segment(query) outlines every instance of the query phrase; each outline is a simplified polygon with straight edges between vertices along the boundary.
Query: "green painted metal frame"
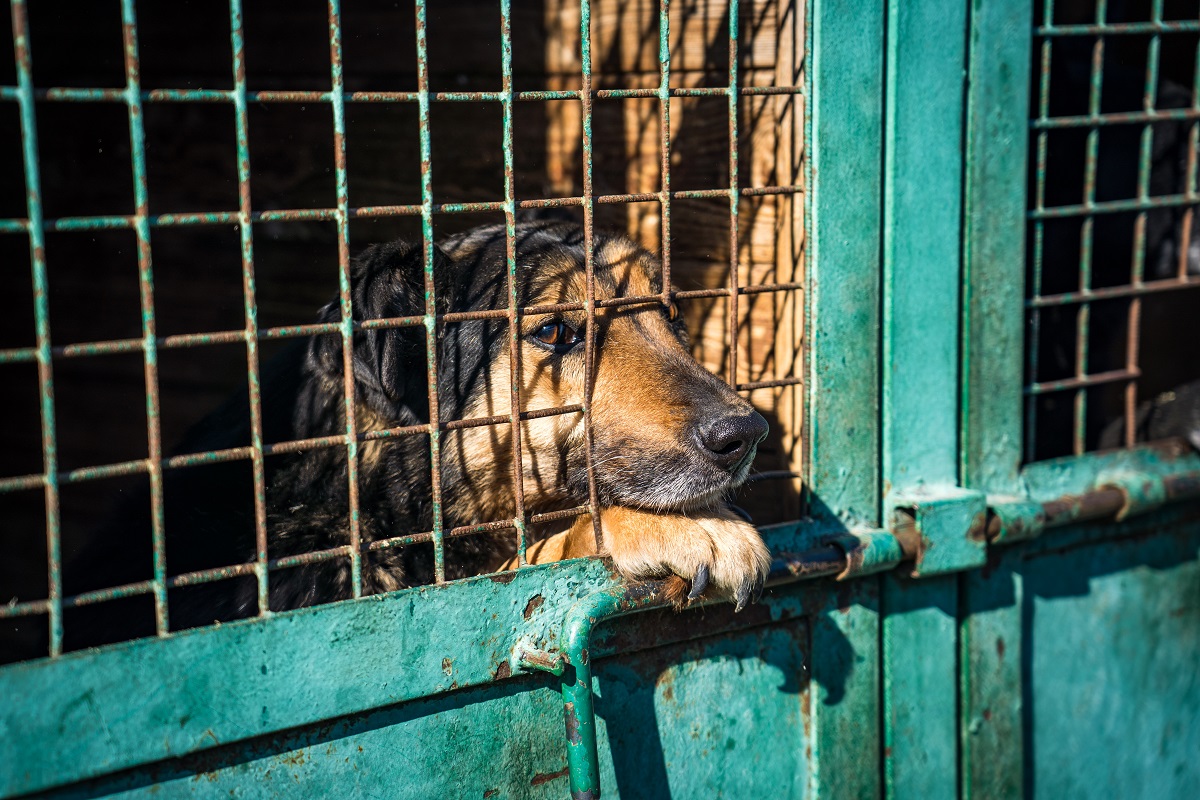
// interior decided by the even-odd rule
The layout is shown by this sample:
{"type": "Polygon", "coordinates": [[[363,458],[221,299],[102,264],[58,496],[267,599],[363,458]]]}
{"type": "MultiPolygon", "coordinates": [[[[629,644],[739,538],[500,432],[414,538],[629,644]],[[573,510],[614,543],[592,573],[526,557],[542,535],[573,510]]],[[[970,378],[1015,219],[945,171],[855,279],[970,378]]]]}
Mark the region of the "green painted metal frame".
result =
{"type": "MultiPolygon", "coordinates": [[[[1076,457],[1021,467],[1027,130],[1032,3],[978,0],[951,13],[933,0],[889,3],[886,14],[866,14],[846,0],[811,0],[807,23],[807,375],[809,521],[765,533],[800,553],[778,559],[772,585],[835,574],[843,578],[836,613],[812,615],[809,792],[813,797],[1016,797],[1027,789],[1021,669],[1024,574],[1011,568],[987,578],[970,556],[903,577],[893,568],[921,553],[893,510],[915,509],[917,529],[943,541],[978,527],[959,511],[987,497],[989,550],[1001,561],[1027,547],[1121,536],[1125,517],[1173,520],[1159,505],[1200,496],[1200,457],[1162,448],[1076,457]],[[945,46],[929,49],[930,30],[945,46]]],[[[528,668],[559,674],[567,724],[564,743],[573,796],[600,796],[591,655],[596,624],[663,604],[654,584],[627,585],[603,561],[588,559],[356,600],[80,653],[0,668],[0,694],[25,700],[0,707],[0,796],[38,791],[388,705],[503,681],[528,668]]],[[[658,199],[667,232],[671,197],[728,198],[734,214],[741,195],[733,149],[730,188],[676,193],[669,185],[669,97],[669,30],[660,27],[661,83],[657,89],[591,92],[588,1],[583,2],[584,85],[580,92],[513,92],[510,0],[501,3],[503,89],[497,93],[429,92],[422,24],[418,24],[419,91],[412,93],[347,93],[340,82],[338,3],[330,2],[331,92],[248,93],[240,76],[231,92],[146,93],[139,86],[133,1],[125,0],[127,86],[119,90],[56,90],[62,97],[39,96],[31,84],[23,0],[12,0],[19,84],[1,98],[17,102],[24,132],[35,131],[35,99],[126,102],[136,152],[141,100],[234,102],[238,129],[240,208],[234,215],[148,216],[143,191],[132,217],[45,221],[41,213],[35,136],[24,136],[28,219],[0,221],[0,230],[29,233],[38,329],[35,348],[0,353],[0,361],[37,361],[43,413],[44,474],[0,482],[5,489],[43,487],[47,501],[51,642],[62,645],[56,501],[58,481],[88,478],[56,472],[51,359],[76,353],[143,351],[150,425],[154,427],[154,359],[158,348],[190,345],[192,337],[155,337],[152,292],[143,292],[143,338],[55,353],[46,323],[44,230],[131,227],[142,244],[156,225],[236,223],[242,235],[247,327],[227,338],[245,343],[254,392],[258,338],[312,334],[315,326],[267,331],[256,327],[252,224],[273,218],[330,219],[338,224],[344,320],[348,320],[346,225],[356,216],[420,215],[430,278],[433,214],[504,211],[509,242],[509,315],[514,331],[520,313],[511,282],[515,210],[552,204],[515,200],[509,169],[502,203],[435,205],[430,188],[429,101],[494,100],[503,106],[505,166],[512,164],[511,104],[517,100],[580,99],[588,139],[592,96],[658,98],[664,135],[663,189],[648,196],[592,196],[588,165],[583,197],[568,199],[591,219],[593,203],[658,199]],[[302,94],[334,105],[338,207],[297,212],[251,212],[245,104],[297,99],[302,94]],[[421,111],[422,203],[387,209],[352,209],[345,190],[344,103],[348,102],[415,102],[421,111]]],[[[729,87],[686,91],[729,98],[732,142],[737,140],[737,97],[771,92],[739,87],[733,46],[729,87]]],[[[259,554],[249,570],[258,577],[264,612],[268,562],[260,507],[259,554]]],[[[154,448],[145,463],[113,466],[105,475],[173,468],[154,448]]],[[[430,292],[425,315],[389,323],[423,326],[431,348],[438,322],[430,292]]],[[[242,55],[239,2],[231,10],[235,73],[242,55]]],[[[260,497],[263,445],[259,436],[248,450],[260,497]]],[[[163,597],[168,583],[158,570],[144,591],[163,597]]],[[[152,290],[149,250],[139,253],[139,274],[152,290]]],[[[519,435],[519,389],[514,379],[511,425],[519,435]]],[[[334,444],[355,449],[351,426],[334,444]]],[[[731,45],[738,30],[736,0],[730,15],[731,45]]],[[[510,524],[524,543],[524,515],[510,524]]],[[[450,535],[436,519],[430,540],[450,535]]],[[[438,425],[428,428],[435,459],[438,425]]],[[[352,325],[331,328],[349,341],[352,325]]]]}

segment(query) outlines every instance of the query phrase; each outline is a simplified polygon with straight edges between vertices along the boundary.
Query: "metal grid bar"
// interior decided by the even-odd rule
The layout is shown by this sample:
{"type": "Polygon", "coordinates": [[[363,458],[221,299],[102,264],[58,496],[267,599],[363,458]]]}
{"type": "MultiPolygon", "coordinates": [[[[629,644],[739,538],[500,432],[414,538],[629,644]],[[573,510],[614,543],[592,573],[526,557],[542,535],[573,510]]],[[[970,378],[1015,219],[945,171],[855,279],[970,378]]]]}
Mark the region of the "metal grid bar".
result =
{"type": "Polygon", "coordinates": [[[18,80],[18,96],[28,220],[32,223],[28,229],[33,288],[43,468],[40,480],[45,498],[48,593],[44,610],[38,611],[48,615],[50,656],[62,654],[63,633],[62,613],[61,535],[54,397],[47,292],[47,277],[37,141],[37,130],[32,83],[32,72],[27,10],[24,0],[10,0],[16,72],[18,80]]]}
{"type": "Polygon", "coordinates": [[[512,477],[514,504],[517,561],[518,567],[526,566],[527,531],[523,476],[523,446],[521,424],[521,386],[523,378],[520,344],[520,314],[516,272],[517,268],[516,258],[513,111],[512,99],[513,91],[512,56],[511,0],[501,0],[502,89],[507,98],[502,102],[503,121],[502,141],[504,165],[506,271],[508,306],[510,386],[510,433],[512,444],[512,477]]]}
{"type": "Polygon", "coordinates": [[[1027,363],[1025,447],[1027,458],[1037,457],[1039,396],[1071,392],[1073,405],[1071,448],[1075,455],[1087,451],[1088,390],[1105,384],[1124,383],[1120,413],[1124,419],[1124,445],[1131,446],[1135,441],[1143,309],[1142,298],[1157,293],[1182,291],[1200,286],[1200,278],[1188,274],[1187,249],[1194,209],[1200,202],[1194,178],[1197,135],[1200,128],[1200,47],[1196,49],[1191,104],[1186,108],[1157,109],[1163,35],[1200,33],[1200,21],[1163,21],[1163,0],[1153,0],[1147,21],[1109,23],[1107,1],[1097,0],[1094,22],[1082,25],[1054,25],[1054,0],[1044,0],[1041,21],[1034,24],[1034,34],[1040,37],[1037,107],[1029,126],[1036,145],[1031,203],[1027,213],[1031,234],[1031,277],[1026,304],[1030,321],[1027,363]],[[1138,111],[1102,113],[1101,100],[1104,78],[1104,52],[1106,37],[1132,34],[1147,36],[1142,97],[1138,111]],[[1134,197],[1096,201],[1100,131],[1117,125],[1140,125],[1136,185],[1134,197]],[[1055,43],[1069,38],[1092,38],[1086,114],[1051,116],[1050,95],[1055,43]],[[1048,136],[1051,131],[1086,130],[1082,202],[1061,205],[1047,205],[1048,136]],[[1128,279],[1121,284],[1093,288],[1095,226],[1101,217],[1132,212],[1134,220],[1128,279]],[[1152,194],[1151,183],[1156,123],[1187,123],[1188,129],[1187,182],[1172,194],[1152,194]],[[1041,380],[1038,353],[1045,331],[1043,311],[1075,307],[1074,375],[1068,379],[1041,380]],[[1124,298],[1123,366],[1100,373],[1090,372],[1089,347],[1095,302],[1124,298]],[[1149,214],[1167,209],[1184,209],[1176,276],[1146,281],[1149,214]],[[1077,264],[1045,263],[1048,221],[1080,219],[1079,260],[1077,264]],[[1078,269],[1078,288],[1073,291],[1043,294],[1046,270],[1078,269]]]}
{"type": "MultiPolygon", "coordinates": [[[[38,363],[43,426],[43,473],[0,478],[0,493],[42,488],[46,497],[50,588],[45,599],[12,603],[0,608],[0,619],[43,613],[50,617],[52,656],[62,653],[62,609],[148,594],[155,597],[157,634],[168,634],[167,590],[248,576],[256,577],[259,615],[269,615],[269,574],[277,570],[340,559],[350,560],[354,596],[362,595],[356,466],[358,443],[412,435],[429,435],[434,509],[431,530],[371,541],[369,552],[429,542],[434,545],[436,581],[445,581],[444,546],[447,538],[510,530],[517,532],[519,564],[524,564],[526,527],[590,514],[598,542],[600,529],[592,449],[591,405],[596,357],[595,315],[598,308],[671,304],[675,299],[727,298],[730,317],[730,380],[737,391],[794,386],[800,377],[737,382],[738,297],[803,289],[801,282],[739,285],[738,206],[740,198],[796,194],[803,186],[738,187],[738,104],[741,97],[803,94],[800,86],[739,87],[738,0],[730,2],[728,88],[670,88],[670,1],[659,0],[659,86],[654,89],[593,89],[589,1],[581,0],[581,88],[573,92],[515,92],[512,85],[511,0],[501,2],[502,84],[501,92],[430,92],[425,1],[415,0],[418,73],[418,92],[346,92],[343,82],[339,1],[329,0],[330,92],[251,92],[246,86],[241,0],[230,0],[233,90],[141,90],[134,0],[122,0],[127,84],[123,89],[33,89],[22,0],[12,0],[18,87],[0,87],[0,101],[15,101],[20,107],[29,202],[26,219],[0,219],[0,232],[29,235],[36,293],[37,346],[0,350],[0,363],[38,363]],[[33,101],[125,103],[129,114],[135,208],[134,214],[45,219],[40,211],[33,101]],[[45,304],[44,233],[133,230],[138,246],[143,331],[142,337],[51,346],[45,304]],[[58,485],[136,474],[150,475],[154,524],[154,575],[152,579],[63,597],[60,570],[58,485]],[[53,359],[139,352],[145,361],[148,457],[66,471],[56,469],[51,363],[53,359]],[[225,102],[234,108],[239,201],[237,211],[149,215],[141,106],[161,102],[225,102]],[[155,332],[150,230],[157,228],[230,224],[238,227],[240,239],[245,329],[160,337],[155,332]],[[157,352],[161,350],[245,343],[251,420],[251,445],[164,458],[158,420],[157,352]],[[253,562],[166,576],[162,489],[163,471],[247,459],[253,463],[256,550],[253,562]],[[333,110],[336,207],[257,211],[251,209],[247,107],[250,103],[326,102],[333,110]],[[258,327],[253,238],[254,223],[333,220],[338,232],[340,322],[263,328],[258,327]],[[334,333],[342,336],[345,415],[345,433],[267,445],[263,441],[258,342],[334,333]],[[326,447],[346,447],[351,533],[349,545],[279,558],[268,557],[264,457],[326,447]],[[345,103],[417,103],[420,117],[422,203],[409,205],[350,207],[346,166],[345,103]],[[356,321],[350,304],[349,220],[419,215],[422,221],[426,302],[424,315],[356,321]],[[356,431],[352,363],[355,332],[421,325],[425,330],[431,423],[364,432],[356,431]],[[504,116],[505,199],[495,202],[433,203],[429,103],[498,101],[504,116]],[[510,329],[511,407],[506,415],[442,422],[438,411],[436,334],[439,324],[476,319],[506,319],[510,329]],[[434,285],[433,215],[504,212],[509,295],[506,309],[438,314],[434,285]],[[513,436],[514,517],[446,529],[441,513],[439,444],[441,431],[508,424],[513,436]],[[579,99],[583,116],[583,192],[575,197],[516,200],[513,177],[513,102],[579,99]],[[515,217],[517,209],[580,207],[584,213],[586,292],[585,302],[521,308],[516,288],[515,217]],[[593,188],[592,100],[652,98],[659,102],[661,182],[658,192],[596,195],[593,188]],[[655,295],[598,299],[595,290],[594,205],[658,201],[662,210],[662,291],[655,295]],[[568,311],[586,311],[587,386],[583,403],[526,411],[521,409],[520,320],[523,315],[568,311]],[[590,502],[575,508],[529,515],[524,505],[521,422],[577,412],[584,415],[590,502]],[[730,137],[729,188],[672,191],[670,179],[670,102],[673,98],[727,97],[730,137]],[[727,288],[672,292],[670,206],[676,200],[727,199],[730,205],[730,282],[727,288]]],[[[798,476],[786,469],[759,473],[752,480],[792,479],[798,476]]]]}
{"type": "MultiPolygon", "coordinates": [[[[419,123],[421,167],[421,208],[423,247],[425,303],[424,319],[430,423],[440,420],[437,386],[437,330],[434,264],[434,241],[432,209],[431,152],[428,58],[426,27],[426,9],[424,0],[415,0],[416,12],[416,43],[418,67],[419,123]]],[[[441,503],[440,432],[438,426],[431,426],[429,437],[431,464],[431,501],[433,525],[434,560],[436,583],[445,582],[443,512],[441,503]]]]}
{"type": "Polygon", "coordinates": [[[728,300],[729,334],[729,384],[736,389],[738,374],[739,324],[738,292],[740,256],[739,215],[739,174],[738,151],[739,145],[738,112],[739,53],[738,44],[739,29],[738,0],[730,0],[728,12],[728,35],[729,51],[728,58],[729,170],[730,236],[730,292],[728,300]]]}
{"type": "Polygon", "coordinates": [[[262,427],[262,409],[258,346],[260,335],[257,319],[257,298],[255,277],[250,182],[249,139],[246,99],[245,60],[241,0],[230,0],[230,28],[233,78],[235,82],[235,126],[239,207],[237,227],[239,232],[243,289],[244,337],[247,361],[247,381],[251,423],[251,443],[249,453],[251,459],[254,498],[257,601],[259,615],[269,614],[268,541],[266,523],[266,490],[262,427]]]}
{"type": "MultiPolygon", "coordinates": [[[[35,89],[34,100],[52,102],[124,102],[126,95],[124,89],[104,88],[64,88],[35,89]]],[[[139,93],[142,102],[161,103],[212,103],[235,102],[236,90],[150,90],[139,93]]],[[[284,103],[327,103],[333,101],[334,92],[265,90],[246,92],[246,102],[263,104],[284,103]]],[[[355,104],[419,103],[419,92],[343,92],[343,102],[355,104]]],[[[505,102],[505,92],[478,91],[474,92],[429,92],[429,101],[450,103],[505,102]]],[[[577,90],[556,91],[524,91],[511,93],[512,101],[537,102],[581,99],[582,93],[577,90]]],[[[600,89],[591,91],[595,99],[654,99],[660,97],[660,89],[600,89]]],[[[740,88],[741,96],[803,95],[803,86],[756,86],[740,88]]],[[[669,88],[668,97],[723,97],[729,90],[724,87],[669,88]]],[[[20,87],[0,86],[0,101],[17,101],[20,87]]]]}
{"type": "MultiPolygon", "coordinates": [[[[348,198],[343,90],[340,0],[328,1],[334,143],[335,181],[337,206],[336,217],[339,276],[339,300],[343,362],[343,392],[346,439],[349,538],[352,597],[362,597],[361,534],[359,511],[358,453],[353,344],[354,329],[351,293],[348,198]]],[[[430,408],[436,419],[436,402],[430,408]]],[[[435,374],[435,363],[431,360],[430,370],[435,374]]],[[[437,462],[435,458],[433,474],[437,476],[437,462]]],[[[418,5],[418,14],[423,16],[423,9],[418,5]]],[[[431,439],[436,439],[436,432],[431,432],[431,439]]],[[[427,273],[431,268],[431,262],[427,262],[427,273]]],[[[430,284],[426,292],[433,292],[430,284]]]]}
{"type": "MultiPolygon", "coordinates": [[[[109,216],[71,217],[43,221],[42,227],[49,232],[108,230],[133,228],[134,216],[109,216]]],[[[239,212],[204,212],[155,215],[148,218],[149,227],[167,227],[239,224],[239,212]]],[[[338,209],[299,209],[253,212],[251,222],[307,222],[336,221],[338,209]]],[[[422,205],[398,205],[347,208],[347,219],[377,219],[404,216],[418,216],[422,214],[422,205]]],[[[452,214],[504,212],[504,201],[438,204],[431,205],[431,214],[452,214]]],[[[576,207],[584,206],[584,197],[570,197],[516,201],[516,208],[523,210],[576,207]]],[[[648,192],[592,196],[593,204],[610,205],[660,200],[660,194],[648,192]]],[[[738,190],[742,198],[803,193],[802,185],[745,187],[738,190]]],[[[724,199],[730,194],[728,189],[708,189],[704,190],[682,190],[669,193],[670,200],[724,199]]],[[[31,226],[27,219],[0,219],[0,233],[23,233],[31,226]]]]}
{"type": "Polygon", "coordinates": [[[597,488],[594,471],[594,439],[592,423],[592,405],[595,375],[595,323],[596,301],[595,294],[593,170],[591,28],[591,0],[580,0],[581,71],[582,159],[583,214],[586,294],[584,405],[584,425],[585,459],[588,484],[588,504],[597,552],[603,552],[603,546],[597,488]]]}
{"type": "Polygon", "coordinates": [[[153,277],[150,232],[146,219],[148,212],[148,196],[145,161],[145,141],[140,92],[140,63],[137,38],[137,24],[132,0],[123,0],[121,5],[129,132],[131,149],[130,156],[135,203],[134,230],[136,234],[140,304],[143,334],[141,344],[143,355],[146,396],[146,415],[151,513],[153,587],[156,634],[165,636],[169,626],[166,589],[165,526],[163,499],[162,454],[160,423],[160,401],[158,381],[153,277]]]}
{"type": "Polygon", "coordinates": [[[660,0],[658,16],[659,28],[659,46],[660,84],[658,89],[660,134],[660,194],[661,240],[660,253],[661,261],[662,303],[668,308],[671,304],[671,259],[670,170],[671,162],[670,103],[671,98],[670,79],[671,54],[670,49],[670,0],[660,0]]]}

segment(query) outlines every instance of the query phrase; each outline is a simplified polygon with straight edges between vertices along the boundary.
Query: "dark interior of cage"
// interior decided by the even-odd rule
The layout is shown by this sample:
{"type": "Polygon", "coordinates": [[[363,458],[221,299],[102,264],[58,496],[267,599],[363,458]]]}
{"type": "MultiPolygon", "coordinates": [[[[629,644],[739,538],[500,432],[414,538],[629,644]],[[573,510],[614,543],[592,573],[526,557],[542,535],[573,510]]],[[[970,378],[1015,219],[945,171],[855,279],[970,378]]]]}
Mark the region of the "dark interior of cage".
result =
{"type": "MultiPolygon", "coordinates": [[[[1193,327],[1200,318],[1200,221],[1194,213],[1197,196],[1197,133],[1198,37],[1194,30],[1164,31],[1153,26],[1155,4],[1149,0],[1116,0],[1103,5],[1104,19],[1098,19],[1096,2],[1059,0],[1046,20],[1046,2],[1035,3],[1034,22],[1038,26],[1141,25],[1141,29],[1104,34],[1077,28],[1067,35],[1035,36],[1031,74],[1030,207],[1036,209],[1039,175],[1044,182],[1042,205],[1050,211],[1071,206],[1071,214],[1030,223],[1027,239],[1027,295],[1030,299],[1025,458],[1032,461],[1174,436],[1191,437],[1200,444],[1200,367],[1193,327]],[[1036,124],[1043,111],[1052,123],[1074,117],[1067,126],[1040,128],[1036,124]],[[1087,121],[1094,116],[1105,119],[1099,126],[1087,121]],[[1086,205],[1101,209],[1089,216],[1086,205]]],[[[1162,24],[1197,19],[1195,2],[1161,3],[1162,24]]]]}
{"type": "MultiPolygon", "coordinates": [[[[147,458],[146,383],[142,348],[101,355],[62,351],[65,346],[143,337],[135,231],[127,225],[109,229],[47,230],[45,250],[58,466],[60,493],[62,559],[68,564],[122,503],[149,504],[146,472],[82,480],[79,470],[147,458]]],[[[235,223],[170,225],[159,215],[235,211],[239,204],[234,105],[228,102],[147,102],[143,112],[157,337],[240,331],[246,327],[239,231],[235,223]]],[[[61,102],[39,96],[35,108],[44,219],[133,215],[129,114],[124,102],[61,102]]],[[[421,239],[421,165],[416,102],[346,102],[345,137],[349,206],[386,209],[353,218],[348,227],[351,254],[376,241],[421,239]]],[[[253,211],[336,208],[333,111],[329,102],[251,102],[247,108],[251,204],[253,211]]],[[[328,221],[259,221],[252,226],[259,330],[312,323],[319,308],[338,296],[338,226],[328,221]]],[[[140,4],[138,26],[141,89],[233,89],[228,6],[216,3],[140,4]]],[[[31,3],[29,24],[34,86],[47,87],[125,87],[119,4],[89,3],[70,7],[31,3]]],[[[244,14],[247,91],[328,91],[331,84],[329,22],[324,4],[248,3],[244,14]]],[[[435,101],[430,108],[432,200],[439,204],[502,201],[505,194],[501,103],[435,101]]],[[[246,347],[237,341],[157,349],[163,453],[178,454],[189,431],[228,398],[247,391],[246,347]]],[[[583,194],[580,101],[568,100],[514,102],[514,195],[518,200],[577,197],[583,194]]],[[[494,93],[502,87],[499,3],[474,1],[428,9],[429,91],[494,93]]],[[[660,190],[660,102],[654,97],[594,100],[593,195],[656,193],[660,190]]],[[[418,87],[413,9],[402,4],[356,1],[341,16],[345,91],[414,92],[418,87]]],[[[511,25],[514,91],[579,90],[579,7],[577,2],[515,3],[511,25]]],[[[749,482],[738,499],[761,523],[799,518],[799,447],[799,386],[754,387],[743,391],[772,423],[754,469],[769,480],[749,482]]],[[[658,88],[658,3],[603,0],[592,5],[593,66],[596,89],[658,88]]],[[[803,241],[800,194],[742,197],[738,214],[738,280],[742,287],[799,282],[803,241]]],[[[799,186],[802,96],[751,96],[739,101],[739,186],[799,186]]],[[[742,295],[738,302],[737,382],[762,383],[799,377],[801,299],[791,291],[742,295]]],[[[730,189],[729,100],[722,96],[671,99],[671,191],[730,189]]],[[[730,200],[726,195],[672,201],[669,246],[673,283],[682,291],[730,285],[730,200]]],[[[46,502],[41,488],[0,493],[0,603],[47,598],[46,502]]],[[[728,9],[720,1],[672,4],[671,87],[723,87],[729,83],[728,9]]],[[[742,86],[798,85],[801,38],[790,3],[742,3],[738,64],[742,86]]],[[[1,365],[0,477],[35,475],[43,471],[38,368],[28,359],[1,365]]],[[[36,346],[29,241],[25,234],[0,235],[0,251],[9,301],[0,321],[0,350],[36,346]]],[[[681,302],[699,360],[719,375],[728,375],[731,330],[727,296],[681,302]]],[[[18,107],[0,103],[0,218],[27,217],[18,107]]],[[[596,227],[624,231],[655,251],[663,250],[660,202],[596,203],[596,227]]],[[[45,616],[3,620],[1,660],[33,656],[44,646],[45,616]]],[[[435,214],[435,237],[505,220],[503,212],[435,214]]],[[[152,597],[144,594],[100,603],[107,613],[144,616],[147,635],[154,632],[152,597]]],[[[150,530],[108,532],[145,544],[127,579],[152,577],[150,530]]],[[[69,570],[63,596],[106,587],[87,584],[87,570],[69,570]]],[[[170,485],[193,480],[201,492],[207,466],[181,468],[170,485]]],[[[262,370],[292,339],[261,341],[262,370]]],[[[0,67],[0,82],[16,85],[9,61],[0,67]]],[[[253,493],[249,460],[243,460],[246,499],[253,493]]]]}

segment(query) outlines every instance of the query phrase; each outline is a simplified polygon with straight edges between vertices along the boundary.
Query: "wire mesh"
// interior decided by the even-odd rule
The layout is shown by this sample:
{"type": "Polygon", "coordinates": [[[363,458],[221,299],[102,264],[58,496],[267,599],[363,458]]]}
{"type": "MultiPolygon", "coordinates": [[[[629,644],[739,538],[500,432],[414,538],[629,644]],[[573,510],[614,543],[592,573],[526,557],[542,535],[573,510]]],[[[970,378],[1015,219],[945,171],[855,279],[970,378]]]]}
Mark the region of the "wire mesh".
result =
{"type": "Polygon", "coordinates": [[[1058,3],[1046,0],[1035,4],[1032,86],[1027,301],[1028,328],[1024,457],[1030,461],[1134,443],[1138,438],[1138,409],[1157,394],[1199,376],[1177,326],[1197,296],[1186,291],[1200,285],[1200,250],[1195,246],[1196,156],[1200,106],[1200,55],[1196,9],[1156,0],[1146,3],[1058,3]]]}
{"type": "MultiPolygon", "coordinates": [[[[446,581],[445,540],[483,534],[515,535],[518,565],[525,566],[530,527],[590,514],[598,543],[600,531],[592,442],[596,312],[607,307],[660,308],[681,300],[724,302],[724,370],[737,392],[784,391],[799,385],[798,353],[739,356],[753,309],[745,307],[756,297],[788,297],[795,308],[804,284],[797,277],[802,241],[777,258],[792,263],[790,274],[748,270],[748,232],[738,224],[748,203],[800,195],[798,151],[780,169],[742,169],[739,160],[753,145],[741,137],[738,121],[778,97],[798,131],[803,78],[799,53],[767,83],[742,80],[749,53],[738,44],[748,35],[738,7],[750,7],[759,22],[772,1],[714,3],[709,11],[722,18],[728,39],[727,72],[717,85],[676,85],[672,65],[690,45],[670,21],[685,19],[684,10],[666,0],[657,3],[657,62],[653,85],[612,87],[629,74],[593,73],[596,23],[591,0],[578,2],[578,88],[516,89],[512,0],[499,2],[500,86],[499,91],[434,91],[431,85],[426,1],[415,0],[416,90],[358,91],[348,89],[344,73],[343,24],[339,0],[328,0],[328,90],[250,89],[247,78],[247,34],[241,0],[229,0],[230,89],[144,89],[135,0],[120,0],[125,83],[124,87],[35,87],[27,5],[23,0],[10,0],[16,85],[0,86],[0,104],[15,104],[19,117],[26,204],[24,215],[0,219],[0,233],[27,237],[33,285],[34,345],[0,348],[0,365],[36,365],[41,433],[41,472],[0,476],[0,495],[37,490],[44,499],[47,590],[43,598],[14,600],[0,607],[0,621],[45,615],[50,656],[63,653],[63,610],[132,597],[152,597],[156,635],[170,634],[170,590],[239,578],[253,579],[259,616],[268,615],[272,572],[337,559],[349,561],[353,597],[362,596],[363,554],[431,543],[436,582],[446,581]],[[133,212],[46,217],[42,207],[36,109],[58,105],[123,105],[128,120],[133,212]],[[46,233],[87,234],[111,230],[132,232],[136,244],[141,335],[52,344],[47,298],[46,233]],[[152,577],[64,596],[62,577],[60,486],[145,475],[150,486],[152,577]],[[63,470],[57,457],[54,364],[126,354],[142,358],[147,456],[63,470]],[[225,211],[152,213],[146,149],[146,107],[177,104],[217,104],[232,109],[238,207],[225,211]],[[231,462],[248,462],[253,486],[254,542],[253,561],[171,574],[165,527],[163,474],[231,462]],[[244,346],[250,438],[245,446],[170,455],[164,448],[158,360],[161,354],[225,345],[244,346]],[[152,240],[160,230],[235,229],[239,245],[242,328],[160,335],[152,240]],[[318,103],[332,115],[334,205],[325,207],[255,208],[252,201],[251,108],[318,103]],[[341,338],[344,432],[301,440],[269,441],[264,434],[262,343],[331,335],[341,338]],[[336,229],[338,322],[261,325],[255,232],[277,223],[331,223],[336,229]],[[322,448],[341,449],[345,455],[349,523],[347,544],[312,552],[271,557],[266,459],[322,448]],[[351,223],[394,218],[420,219],[425,298],[422,314],[378,319],[354,319],[351,273],[351,223]],[[430,421],[378,430],[362,430],[356,415],[353,341],[356,333],[403,328],[423,330],[430,421]],[[431,476],[432,529],[365,541],[360,532],[359,461],[365,444],[413,436],[428,436],[431,476]],[[352,206],[347,108],[366,105],[414,107],[418,115],[419,203],[352,206]],[[510,380],[508,413],[468,419],[443,419],[439,407],[438,335],[449,324],[485,319],[507,322],[510,380]],[[446,528],[440,476],[442,433],[489,426],[506,426],[512,439],[513,517],[446,528]],[[492,104],[500,109],[504,194],[501,200],[435,202],[432,107],[468,103],[492,104]],[[434,271],[437,218],[502,213],[506,245],[505,307],[475,311],[439,311],[434,271]],[[579,208],[583,217],[586,293],[584,301],[521,308],[517,283],[516,226],[520,210],[579,208]],[[580,402],[529,410],[522,395],[520,322],[523,316],[568,311],[586,313],[586,391],[580,402]],[[596,295],[594,245],[598,208],[657,204],[662,290],[655,295],[600,298],[596,295]],[[577,507],[531,514],[526,502],[521,424],[561,415],[582,415],[587,443],[588,502],[577,507]],[[518,104],[578,103],[580,185],[564,196],[517,196],[515,118],[518,104]],[[656,105],[658,187],[652,191],[599,191],[594,163],[596,102],[646,101],[656,105]],[[671,185],[677,118],[671,104],[704,99],[723,101],[728,128],[726,185],[680,189],[671,185]],[[672,206],[681,202],[722,203],[729,229],[726,285],[674,290],[671,279],[682,274],[673,260],[672,206]]],[[[796,467],[762,471],[758,480],[798,480],[796,467]]],[[[799,32],[802,12],[791,6],[777,13],[799,32]]],[[[779,206],[781,217],[799,215],[799,202],[779,206]]],[[[764,337],[760,321],[748,332],[758,346],[764,337]]],[[[791,217],[776,224],[799,230],[791,217]]]]}

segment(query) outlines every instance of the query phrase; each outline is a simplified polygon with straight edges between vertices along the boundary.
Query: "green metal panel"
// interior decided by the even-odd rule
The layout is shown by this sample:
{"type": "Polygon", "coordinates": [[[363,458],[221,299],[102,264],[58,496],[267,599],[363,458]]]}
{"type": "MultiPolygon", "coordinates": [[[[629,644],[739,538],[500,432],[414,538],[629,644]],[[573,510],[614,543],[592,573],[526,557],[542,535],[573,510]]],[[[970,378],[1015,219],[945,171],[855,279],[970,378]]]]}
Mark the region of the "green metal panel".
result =
{"type": "MultiPolygon", "coordinates": [[[[1023,302],[1029,68],[1032,49],[1033,6],[1029,0],[973,0],[970,6],[963,187],[964,192],[961,441],[959,452],[962,485],[993,492],[1019,494],[1024,335],[1023,302]]],[[[1020,694],[1022,641],[1019,610],[1023,588],[1021,574],[1002,568],[983,574],[975,570],[962,578],[959,660],[960,686],[961,795],[965,798],[1019,797],[1025,765],[1020,694]]]]}
{"type": "MultiPolygon", "coordinates": [[[[882,465],[884,502],[891,508],[908,489],[955,486],[957,479],[957,429],[945,423],[957,414],[959,374],[959,311],[962,207],[961,168],[966,7],[929,0],[891,1],[887,9],[887,66],[883,250],[882,465]]],[[[915,579],[887,576],[882,580],[883,760],[887,798],[955,798],[958,724],[956,706],[957,578],[915,579]]],[[[948,539],[927,550],[925,561],[944,560],[964,539],[961,526],[948,539]]]]}
{"type": "Polygon", "coordinates": [[[961,459],[964,485],[992,492],[1019,492],[1017,477],[1021,456],[1022,355],[1024,350],[1023,290],[1028,108],[1033,12],[1030,0],[974,0],[971,7],[969,57],[969,86],[966,115],[964,191],[963,374],[961,459]]]}
{"type": "MultiPolygon", "coordinates": [[[[867,333],[879,330],[882,114],[883,62],[883,14],[843,0],[813,0],[809,7],[808,191],[808,352],[809,488],[811,512],[820,520],[874,525],[879,520],[879,460],[879,336],[867,333]]],[[[818,618],[814,632],[813,680],[819,688],[812,707],[814,729],[812,794],[824,798],[876,797],[880,790],[879,770],[862,767],[878,763],[879,666],[877,655],[879,631],[877,578],[866,578],[848,585],[844,612],[818,618]]]]}

